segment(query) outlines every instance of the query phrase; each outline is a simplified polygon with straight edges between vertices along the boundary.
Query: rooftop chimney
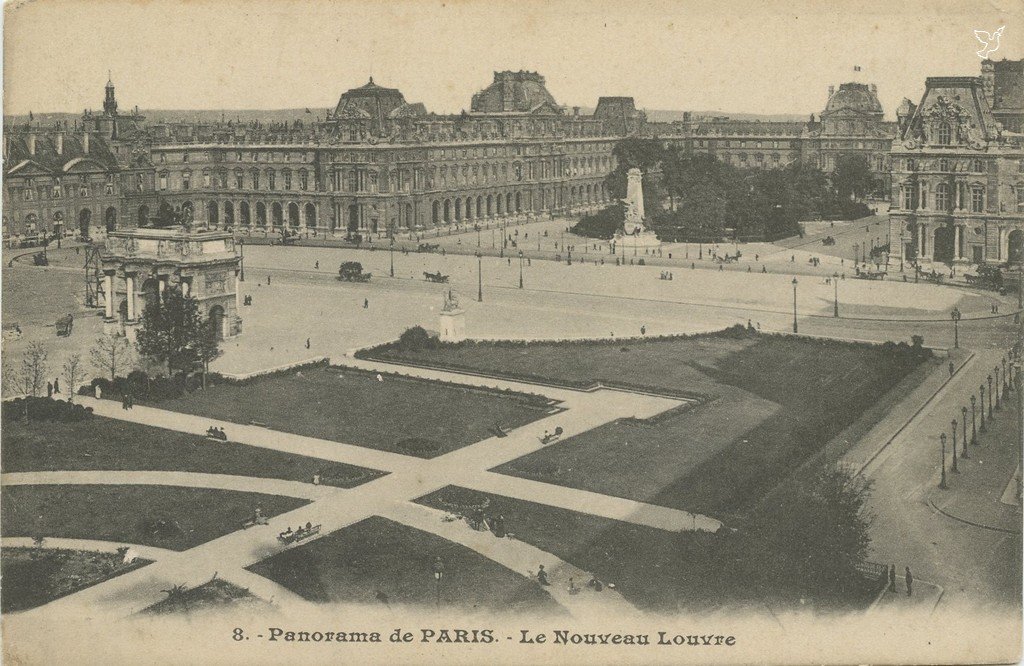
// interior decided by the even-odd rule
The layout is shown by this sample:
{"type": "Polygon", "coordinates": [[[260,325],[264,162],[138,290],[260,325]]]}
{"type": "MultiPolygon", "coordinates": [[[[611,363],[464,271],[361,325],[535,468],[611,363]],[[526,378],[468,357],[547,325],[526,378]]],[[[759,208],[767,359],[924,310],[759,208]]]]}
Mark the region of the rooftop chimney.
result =
{"type": "Polygon", "coordinates": [[[35,155],[36,151],[36,136],[34,133],[30,133],[27,140],[28,146],[28,150],[30,155],[35,155]]]}
{"type": "Polygon", "coordinates": [[[88,131],[83,133],[82,145],[84,154],[89,154],[90,135],[88,131]]]}

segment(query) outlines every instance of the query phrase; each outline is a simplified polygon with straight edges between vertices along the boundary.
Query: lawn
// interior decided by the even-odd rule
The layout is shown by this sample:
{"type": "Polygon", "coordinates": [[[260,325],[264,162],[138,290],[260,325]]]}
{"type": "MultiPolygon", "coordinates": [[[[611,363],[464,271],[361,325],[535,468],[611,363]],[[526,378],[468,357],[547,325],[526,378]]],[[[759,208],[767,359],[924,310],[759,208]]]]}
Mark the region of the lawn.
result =
{"type": "Polygon", "coordinates": [[[445,574],[440,590],[441,604],[447,608],[493,612],[560,611],[559,607],[538,584],[493,562],[463,546],[380,517],[372,517],[306,545],[286,551],[252,566],[248,569],[275,581],[311,601],[330,602],[379,603],[434,606],[436,591],[432,568],[435,557],[442,557],[445,574]]]}
{"type": "Polygon", "coordinates": [[[184,550],[237,530],[258,505],[269,518],[307,504],[304,500],[254,493],[169,486],[48,485],[44,486],[13,486],[3,488],[0,497],[0,530],[5,536],[82,538],[152,546],[174,550],[184,550]]]}
{"type": "Polygon", "coordinates": [[[183,471],[271,478],[309,482],[318,471],[325,485],[352,487],[380,476],[380,472],[341,463],[236,443],[213,441],[200,436],[95,416],[84,421],[69,423],[48,421],[12,422],[5,428],[0,450],[0,468],[4,472],[107,470],[144,471],[183,471]]]}
{"type": "Polygon", "coordinates": [[[464,343],[408,352],[394,345],[369,352],[373,357],[482,371],[488,373],[585,387],[597,382],[700,397],[698,403],[648,421],[624,420],[599,427],[498,467],[499,472],[700,512],[727,519],[744,512],[847,428],[866,428],[863,417],[877,421],[886,411],[869,408],[912,373],[927,356],[906,346],[876,346],[785,336],[766,336],[733,332],[626,342],[511,343],[464,343]]]}
{"type": "Polygon", "coordinates": [[[107,553],[61,549],[5,548],[0,551],[0,576],[4,584],[0,588],[0,612],[6,613],[30,609],[91,586],[145,565],[147,561],[138,560],[128,565],[123,564],[123,557],[115,553],[107,553]]]}
{"type": "Polygon", "coordinates": [[[492,436],[494,426],[515,428],[543,417],[549,409],[546,402],[536,396],[476,389],[417,379],[386,375],[379,382],[375,374],[342,367],[320,366],[263,378],[242,384],[223,383],[185,397],[158,402],[160,408],[245,424],[254,421],[263,423],[276,430],[399,453],[431,458],[492,436]]]}
{"type": "MultiPolygon", "coordinates": [[[[716,533],[675,533],[521,500],[449,486],[419,499],[419,503],[456,514],[465,513],[464,507],[486,505],[486,514],[505,516],[507,530],[517,539],[548,552],[594,575],[604,583],[613,583],[624,598],[643,611],[669,614],[719,610],[764,612],[766,604],[776,609],[800,603],[783,589],[765,589],[750,584],[744,566],[736,561],[736,536],[730,529],[716,533]]],[[[862,596],[839,599],[831,596],[817,601],[831,610],[862,609],[870,602],[873,582],[867,580],[862,596]]],[[[553,573],[553,584],[559,584],[558,573],[553,573]]]]}

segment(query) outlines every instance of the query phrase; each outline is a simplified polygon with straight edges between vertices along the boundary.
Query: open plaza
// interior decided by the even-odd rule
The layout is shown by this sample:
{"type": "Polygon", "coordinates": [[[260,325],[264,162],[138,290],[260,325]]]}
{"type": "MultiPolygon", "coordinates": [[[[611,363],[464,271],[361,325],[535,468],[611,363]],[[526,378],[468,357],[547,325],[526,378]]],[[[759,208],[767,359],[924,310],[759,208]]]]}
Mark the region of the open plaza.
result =
{"type": "MultiPolygon", "coordinates": [[[[439,237],[438,248],[420,253],[416,237],[365,249],[245,243],[238,289],[244,330],[223,341],[210,386],[176,397],[138,396],[128,410],[117,393],[75,396],[94,416],[79,423],[5,421],[3,453],[5,572],[21,581],[4,606],[46,618],[50,608],[87,603],[114,617],[205,609],[345,603],[451,606],[465,611],[566,613],[581,617],[615,608],[629,613],[724,608],[771,614],[794,603],[785,591],[755,593],[737,553],[736,538],[821,464],[846,466],[872,479],[870,562],[912,564],[921,592],[913,604],[958,604],[990,592],[1012,606],[1019,505],[1010,495],[1018,473],[1010,448],[1014,406],[1009,394],[949,491],[936,490],[936,433],[1015,341],[1015,298],[955,285],[857,279],[851,242],[823,248],[812,237],[738,246],[743,258],[726,268],[706,258],[703,245],[670,244],[649,255],[613,256],[607,244],[565,233],[566,219],[502,229],[518,248],[488,247],[486,231],[470,230],[439,237]],[[395,342],[411,326],[435,330],[447,298],[464,308],[467,341],[416,349],[395,342]],[[963,586],[962,568],[927,554],[949,549],[963,553],[975,575],[963,586]],[[358,284],[338,280],[338,265],[355,260],[371,278],[358,284]],[[927,509],[888,500],[908,493],[922,494],[927,509]],[[17,591],[27,584],[44,586],[28,602],[17,591]],[[64,554],[56,560],[25,559],[30,552],[64,554]],[[424,272],[449,276],[445,285],[426,281],[424,272]],[[220,427],[226,442],[203,436],[220,427]],[[966,479],[984,469],[978,488],[966,479]]],[[[17,356],[33,338],[45,346],[55,367],[74,354],[87,355],[102,331],[101,316],[83,305],[82,248],[54,249],[45,268],[15,257],[5,266],[5,321],[18,321],[23,337],[5,342],[5,354],[17,356]],[[49,319],[67,309],[76,315],[72,334],[58,338],[49,319]],[[69,300],[44,313],[30,304],[48,292],[69,300]]],[[[828,607],[858,609],[894,603],[867,578],[860,589],[818,601],[828,607]]],[[[870,220],[828,226],[859,239],[873,228],[870,220]]]]}

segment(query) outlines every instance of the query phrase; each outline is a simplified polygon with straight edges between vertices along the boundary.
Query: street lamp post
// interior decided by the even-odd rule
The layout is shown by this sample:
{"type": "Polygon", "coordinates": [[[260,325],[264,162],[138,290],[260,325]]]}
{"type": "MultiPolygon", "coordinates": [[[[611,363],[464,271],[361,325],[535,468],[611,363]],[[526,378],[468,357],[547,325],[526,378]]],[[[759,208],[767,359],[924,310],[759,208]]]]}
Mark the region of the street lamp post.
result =
{"type": "Polygon", "coordinates": [[[940,434],[941,450],[941,473],[939,486],[942,490],[947,488],[946,478],[945,459],[946,436],[945,433],[940,434]]]}
{"type": "Polygon", "coordinates": [[[952,422],[952,462],[951,471],[954,473],[959,473],[958,465],[957,446],[957,440],[956,436],[957,430],[957,423],[955,419],[952,422]]]}
{"type": "Polygon", "coordinates": [[[1000,377],[1000,370],[998,365],[994,366],[995,384],[995,394],[996,398],[995,403],[995,409],[1000,411],[1001,407],[1001,388],[1000,377]]]}
{"type": "Polygon", "coordinates": [[[954,324],[954,348],[959,348],[958,327],[958,323],[962,316],[962,312],[955,306],[951,312],[951,318],[954,324]]]}
{"type": "Polygon", "coordinates": [[[963,444],[962,458],[968,459],[969,457],[967,448],[968,444],[967,431],[966,432],[967,420],[966,416],[967,414],[967,410],[966,406],[962,406],[961,411],[962,418],[961,419],[962,426],[963,444]]]}
{"type": "Polygon", "coordinates": [[[1002,369],[1002,381],[1003,393],[1005,394],[1009,387],[1006,371],[1007,367],[1007,361],[1005,356],[1001,359],[1002,369]]]}
{"type": "Polygon", "coordinates": [[[834,318],[839,318],[838,293],[838,287],[839,275],[836,271],[833,276],[834,292],[834,318]]]}
{"type": "Polygon", "coordinates": [[[479,223],[476,223],[475,225],[477,233],[478,238],[478,242],[477,244],[478,248],[481,247],[481,227],[479,223]]]}
{"type": "Polygon", "coordinates": [[[482,302],[482,256],[479,250],[476,254],[478,261],[478,302],[482,302]]]}
{"type": "Polygon", "coordinates": [[[239,281],[243,282],[245,281],[244,270],[244,242],[240,237],[238,240],[240,262],[239,265],[240,270],[239,275],[239,281]]]}
{"type": "Polygon", "coordinates": [[[792,281],[793,289],[793,332],[798,334],[797,311],[797,290],[798,280],[794,277],[792,281]]]}
{"type": "Polygon", "coordinates": [[[394,272],[394,236],[390,240],[389,248],[390,260],[390,277],[394,277],[395,273],[394,272]]]}
{"type": "Polygon", "coordinates": [[[972,434],[971,443],[977,446],[977,434],[976,411],[976,396],[972,394],[970,397],[972,418],[972,434]]]}
{"type": "Polygon", "coordinates": [[[523,289],[524,285],[523,274],[523,260],[524,256],[522,251],[520,249],[519,253],[519,288],[523,289]]]}
{"type": "Polygon", "coordinates": [[[990,373],[987,377],[988,387],[989,401],[989,407],[988,416],[990,420],[993,418],[993,401],[992,380],[992,376],[990,373]]]}
{"type": "Polygon", "coordinates": [[[981,422],[979,428],[979,432],[983,433],[986,432],[985,417],[986,413],[985,406],[985,385],[981,384],[979,387],[980,401],[980,410],[981,422]]]}

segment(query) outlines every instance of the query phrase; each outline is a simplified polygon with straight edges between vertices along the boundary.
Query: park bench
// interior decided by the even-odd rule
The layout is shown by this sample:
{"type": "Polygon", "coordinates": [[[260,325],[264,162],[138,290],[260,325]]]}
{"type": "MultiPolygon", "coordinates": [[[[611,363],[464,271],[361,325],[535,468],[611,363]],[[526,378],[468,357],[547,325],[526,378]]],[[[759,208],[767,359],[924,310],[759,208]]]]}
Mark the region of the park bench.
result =
{"type": "Polygon", "coordinates": [[[308,528],[301,528],[292,532],[282,532],[277,537],[280,542],[286,544],[291,544],[301,542],[314,536],[321,531],[321,525],[317,524],[308,528]]]}

